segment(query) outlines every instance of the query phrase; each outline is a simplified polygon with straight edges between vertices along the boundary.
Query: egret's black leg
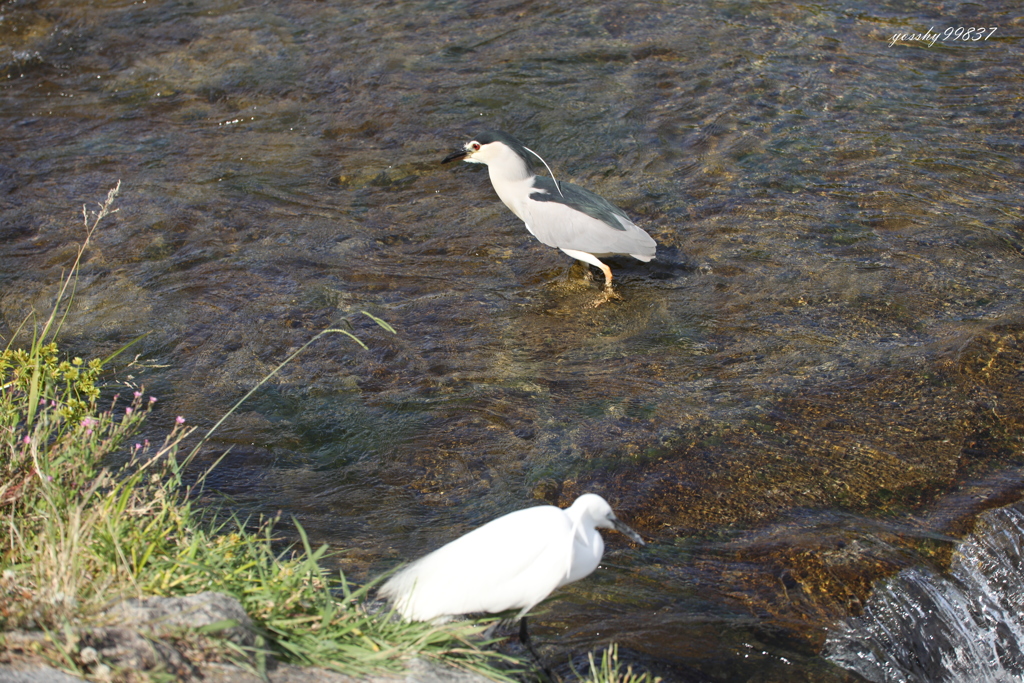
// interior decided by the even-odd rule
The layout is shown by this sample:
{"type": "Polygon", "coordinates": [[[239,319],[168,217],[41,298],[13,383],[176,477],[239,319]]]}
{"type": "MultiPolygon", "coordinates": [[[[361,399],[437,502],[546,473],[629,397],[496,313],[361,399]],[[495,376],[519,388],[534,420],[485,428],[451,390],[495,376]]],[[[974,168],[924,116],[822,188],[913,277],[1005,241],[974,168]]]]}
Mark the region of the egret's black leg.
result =
{"type": "Polygon", "coordinates": [[[541,680],[545,683],[553,683],[553,678],[552,673],[544,664],[538,654],[534,649],[528,633],[527,621],[527,617],[523,616],[520,621],[519,638],[520,642],[533,657],[537,665],[541,680]]]}

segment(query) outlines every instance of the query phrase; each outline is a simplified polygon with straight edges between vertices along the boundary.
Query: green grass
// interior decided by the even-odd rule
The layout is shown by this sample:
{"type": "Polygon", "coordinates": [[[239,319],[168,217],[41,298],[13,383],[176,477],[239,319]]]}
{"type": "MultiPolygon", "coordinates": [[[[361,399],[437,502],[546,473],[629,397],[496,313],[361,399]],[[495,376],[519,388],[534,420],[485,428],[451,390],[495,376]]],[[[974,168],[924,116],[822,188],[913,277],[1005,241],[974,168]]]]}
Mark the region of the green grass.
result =
{"type": "Polygon", "coordinates": [[[624,672],[618,658],[618,644],[612,644],[601,653],[600,660],[595,662],[594,652],[588,653],[589,669],[585,678],[577,674],[580,683],[661,683],[662,678],[653,676],[649,673],[635,674],[630,664],[624,672]]]}
{"type": "Polygon", "coordinates": [[[67,396],[50,381],[39,382],[40,403],[30,424],[25,380],[36,365],[33,355],[23,359],[6,350],[0,362],[4,389],[0,403],[4,429],[0,445],[0,504],[7,541],[0,552],[0,630],[40,628],[61,633],[67,624],[90,623],[117,598],[190,594],[211,589],[237,597],[262,634],[263,646],[255,661],[270,653],[284,661],[357,673],[398,669],[411,657],[420,656],[502,677],[493,667],[499,655],[481,649],[478,636],[486,626],[472,623],[444,627],[405,623],[366,611],[365,598],[370,586],[350,587],[343,574],[331,576],[320,566],[328,548],[313,549],[303,536],[302,546],[277,553],[271,523],[263,522],[254,533],[234,517],[215,522],[210,512],[194,508],[182,479],[183,469],[177,446],[190,431],[180,424],[158,447],[133,444],[131,438],[148,414],[150,402],[142,393],[123,406],[118,403],[68,419],[67,396]],[[109,455],[127,450],[133,457],[116,472],[101,466],[109,455]]]}

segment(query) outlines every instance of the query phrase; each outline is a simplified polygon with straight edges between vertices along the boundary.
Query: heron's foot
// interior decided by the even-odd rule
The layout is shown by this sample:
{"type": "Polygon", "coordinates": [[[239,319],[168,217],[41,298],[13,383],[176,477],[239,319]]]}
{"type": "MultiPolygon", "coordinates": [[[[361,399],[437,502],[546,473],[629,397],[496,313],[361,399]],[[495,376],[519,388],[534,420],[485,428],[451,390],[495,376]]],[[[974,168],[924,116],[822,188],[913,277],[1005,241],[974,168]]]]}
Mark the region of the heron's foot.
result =
{"type": "Polygon", "coordinates": [[[601,295],[592,303],[592,307],[595,308],[600,306],[612,300],[624,300],[621,296],[613,290],[610,285],[604,288],[601,295]]]}

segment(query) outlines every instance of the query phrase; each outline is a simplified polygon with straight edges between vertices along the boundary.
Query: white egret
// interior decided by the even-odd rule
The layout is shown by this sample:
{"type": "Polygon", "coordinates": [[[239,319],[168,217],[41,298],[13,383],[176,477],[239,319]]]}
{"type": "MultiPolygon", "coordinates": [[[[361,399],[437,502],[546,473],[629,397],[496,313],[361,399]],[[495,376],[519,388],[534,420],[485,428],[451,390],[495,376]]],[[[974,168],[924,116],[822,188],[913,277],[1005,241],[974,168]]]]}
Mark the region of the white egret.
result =
{"type": "Polygon", "coordinates": [[[597,528],[616,529],[641,545],[643,541],[637,533],[618,520],[608,503],[597,494],[583,494],[567,510],[548,505],[523,509],[502,516],[460,537],[400,570],[381,587],[379,595],[388,599],[404,618],[411,621],[442,621],[455,615],[484,612],[495,613],[518,608],[517,619],[523,619],[527,612],[559,587],[587,576],[596,569],[603,555],[604,542],[597,528]]]}

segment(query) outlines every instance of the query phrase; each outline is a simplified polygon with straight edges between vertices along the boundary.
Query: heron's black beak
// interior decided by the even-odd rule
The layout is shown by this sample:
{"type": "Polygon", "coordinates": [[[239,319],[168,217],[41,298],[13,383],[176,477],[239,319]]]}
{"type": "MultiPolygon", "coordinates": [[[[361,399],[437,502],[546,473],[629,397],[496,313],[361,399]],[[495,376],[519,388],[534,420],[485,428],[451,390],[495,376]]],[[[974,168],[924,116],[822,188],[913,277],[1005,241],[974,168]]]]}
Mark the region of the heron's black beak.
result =
{"type": "Polygon", "coordinates": [[[442,164],[447,163],[451,161],[465,157],[468,153],[464,150],[460,150],[452,153],[445,157],[441,162],[442,164]]]}

